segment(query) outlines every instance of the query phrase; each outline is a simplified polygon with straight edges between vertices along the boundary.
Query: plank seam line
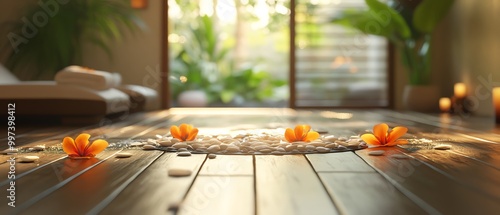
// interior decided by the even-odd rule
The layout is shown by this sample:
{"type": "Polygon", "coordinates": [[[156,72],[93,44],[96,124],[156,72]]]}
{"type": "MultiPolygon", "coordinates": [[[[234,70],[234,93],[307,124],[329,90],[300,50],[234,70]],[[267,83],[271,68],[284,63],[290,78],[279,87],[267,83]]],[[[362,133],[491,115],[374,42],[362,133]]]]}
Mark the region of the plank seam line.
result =
{"type": "Polygon", "coordinates": [[[381,171],[380,171],[372,165],[364,160],[361,156],[356,153],[355,154],[359,157],[363,160],[363,161],[374,169],[375,169],[377,173],[378,173],[387,180],[398,190],[404,195],[411,200],[429,214],[437,214],[435,215],[441,214],[439,211],[419,197],[404,187],[396,181],[391,178],[386,174],[381,171]]]}
{"type": "Polygon", "coordinates": [[[492,165],[491,164],[478,159],[473,157],[471,157],[462,153],[452,150],[446,150],[450,153],[451,153],[465,157],[475,161],[491,167],[495,169],[500,171],[500,168],[497,167],[492,165]]]}
{"type": "Polygon", "coordinates": [[[358,173],[363,174],[372,173],[376,173],[375,169],[374,171],[315,171],[318,173],[358,173]]]}
{"type": "Polygon", "coordinates": [[[337,212],[338,210],[339,214],[347,214],[345,210],[337,201],[333,195],[329,192],[328,193],[328,188],[327,186],[318,173],[314,167],[314,166],[306,155],[303,155],[303,156],[312,169],[314,173],[314,174],[321,183],[322,186],[324,190],[330,198],[330,199],[336,210],[337,212]]]}
{"type": "Polygon", "coordinates": [[[153,159],[133,175],[130,177],[117,188],[112,192],[98,204],[94,207],[88,212],[85,214],[97,214],[100,212],[107,206],[125,189],[138,177],[148,168],[157,160],[163,155],[165,154],[165,152],[161,152],[157,157],[153,159]]]}
{"type": "Polygon", "coordinates": [[[207,154],[206,156],[205,154],[205,158],[199,168],[194,177],[185,194],[183,195],[179,208],[183,206],[182,205],[187,197],[187,196],[193,187],[194,184],[196,180],[199,175],[199,174],[202,169],[208,158],[207,154]]]}
{"type": "Polygon", "coordinates": [[[225,176],[230,177],[249,177],[254,175],[248,174],[198,174],[198,176],[209,177],[218,177],[222,176],[227,177],[225,176]]]}
{"type": "Polygon", "coordinates": [[[118,153],[122,151],[123,150],[120,150],[116,152],[107,157],[100,161],[90,166],[74,175],[73,175],[65,180],[49,188],[30,199],[23,204],[19,206],[14,214],[18,214],[21,211],[26,209],[31,206],[35,203],[43,198],[44,198],[52,193],[70,182],[74,179],[78,177],[96,166],[106,161],[110,158],[114,156],[118,153]]]}
{"type": "Polygon", "coordinates": [[[257,203],[258,205],[257,198],[257,188],[256,171],[256,159],[255,155],[252,155],[253,171],[253,182],[254,200],[254,215],[257,215],[258,213],[257,208],[258,210],[257,203]]]}
{"type": "Polygon", "coordinates": [[[10,181],[14,181],[19,179],[31,173],[40,169],[56,162],[63,159],[68,157],[69,156],[64,156],[62,157],[57,159],[42,165],[29,170],[21,174],[18,175],[17,174],[15,179],[9,180],[9,179],[1,183],[0,182],[0,187],[1,187],[10,183],[10,181]]]}

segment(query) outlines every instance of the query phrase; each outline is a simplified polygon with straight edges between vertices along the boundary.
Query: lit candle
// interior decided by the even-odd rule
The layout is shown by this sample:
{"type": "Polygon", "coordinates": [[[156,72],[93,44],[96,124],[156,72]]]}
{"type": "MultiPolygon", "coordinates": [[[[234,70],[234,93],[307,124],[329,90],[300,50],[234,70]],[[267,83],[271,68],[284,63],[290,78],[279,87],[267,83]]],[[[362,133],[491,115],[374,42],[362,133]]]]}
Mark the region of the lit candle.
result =
{"type": "Polygon", "coordinates": [[[500,123],[500,87],[497,87],[493,88],[493,102],[495,111],[496,121],[498,123],[500,123]]]}
{"type": "Polygon", "coordinates": [[[439,103],[440,110],[443,112],[449,112],[451,107],[451,102],[450,98],[444,97],[442,98],[440,98],[439,103]]]}
{"type": "Polygon", "coordinates": [[[463,83],[456,83],[454,86],[454,94],[457,99],[462,99],[466,97],[466,85],[463,83]]]}

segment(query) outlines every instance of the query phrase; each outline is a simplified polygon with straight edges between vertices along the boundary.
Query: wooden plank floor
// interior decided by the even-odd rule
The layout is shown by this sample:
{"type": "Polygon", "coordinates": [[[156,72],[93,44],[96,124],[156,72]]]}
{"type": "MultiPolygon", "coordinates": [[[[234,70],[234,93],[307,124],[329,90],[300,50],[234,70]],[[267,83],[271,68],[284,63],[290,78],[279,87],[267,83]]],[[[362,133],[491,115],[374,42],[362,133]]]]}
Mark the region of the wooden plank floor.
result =
{"type": "Polygon", "coordinates": [[[328,110],[298,111],[282,109],[172,109],[172,110],[133,115],[122,121],[110,124],[81,127],[56,126],[41,128],[20,128],[18,146],[29,147],[36,145],[57,146],[64,136],[74,136],[83,132],[115,142],[147,139],[167,133],[172,124],[191,123],[202,129],[221,129],[225,130],[290,127],[300,123],[309,123],[313,128],[338,136],[357,135],[371,129],[374,124],[386,122],[392,126],[401,125],[409,127],[409,134],[405,137],[423,140],[406,146],[382,148],[386,153],[382,156],[370,156],[367,152],[381,148],[323,154],[291,155],[219,155],[214,159],[210,159],[204,154],[194,154],[189,157],[181,157],[174,153],[159,151],[146,151],[136,148],[108,149],[91,160],[71,160],[59,151],[21,153],[17,155],[0,155],[0,187],[6,195],[11,182],[15,182],[15,208],[8,206],[9,198],[3,198],[0,202],[0,214],[208,214],[247,214],[272,215],[307,214],[500,214],[500,135],[493,122],[478,118],[461,119],[460,123],[449,119],[449,115],[430,115],[418,113],[402,113],[386,110],[328,110]],[[35,155],[41,157],[36,163],[15,163],[15,181],[7,179],[11,166],[8,160],[14,156],[35,155]],[[193,172],[188,177],[174,177],[167,175],[170,169],[185,169],[193,172]],[[451,144],[452,150],[440,151],[432,149],[435,144],[451,144]],[[131,158],[116,158],[115,154],[122,151],[133,153],[131,158]]]}

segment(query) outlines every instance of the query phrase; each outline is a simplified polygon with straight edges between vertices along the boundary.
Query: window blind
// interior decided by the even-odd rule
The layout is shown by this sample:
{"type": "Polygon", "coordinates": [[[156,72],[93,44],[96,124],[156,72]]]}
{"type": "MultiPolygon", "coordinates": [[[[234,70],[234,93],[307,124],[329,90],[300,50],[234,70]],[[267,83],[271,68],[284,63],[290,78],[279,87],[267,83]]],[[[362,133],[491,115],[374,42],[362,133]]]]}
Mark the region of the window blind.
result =
{"type": "Polygon", "coordinates": [[[389,105],[388,88],[388,70],[387,61],[388,57],[387,40],[381,37],[367,35],[328,22],[332,17],[346,9],[363,9],[367,7],[364,0],[296,0],[295,13],[295,63],[295,81],[294,85],[295,89],[295,107],[384,107],[389,105]]]}

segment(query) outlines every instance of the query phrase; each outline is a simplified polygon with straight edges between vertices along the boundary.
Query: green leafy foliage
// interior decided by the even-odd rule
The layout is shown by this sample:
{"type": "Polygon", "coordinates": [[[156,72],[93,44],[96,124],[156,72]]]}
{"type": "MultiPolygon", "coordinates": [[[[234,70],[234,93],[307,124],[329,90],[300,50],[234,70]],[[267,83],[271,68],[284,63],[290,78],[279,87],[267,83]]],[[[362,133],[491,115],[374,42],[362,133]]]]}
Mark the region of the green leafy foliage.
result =
{"type": "Polygon", "coordinates": [[[57,72],[64,67],[81,62],[83,46],[87,42],[95,45],[106,52],[111,59],[112,52],[108,44],[121,39],[124,28],[133,31],[140,27],[144,27],[144,23],[134,15],[133,11],[130,7],[130,2],[126,0],[72,0],[65,4],[58,4],[58,11],[52,15],[47,14],[47,22],[43,25],[33,25],[33,20],[38,14],[46,12],[38,5],[33,5],[25,15],[25,20],[21,19],[18,23],[14,23],[11,32],[21,38],[25,39],[25,42],[19,44],[13,48],[11,43],[5,45],[3,51],[7,51],[11,52],[6,63],[7,67],[14,72],[22,72],[29,70],[31,78],[36,78],[43,76],[50,79],[57,72]],[[22,29],[27,27],[26,20],[32,24],[37,32],[32,36],[26,36],[22,29]]]}
{"type": "Polygon", "coordinates": [[[254,66],[250,66],[243,69],[236,69],[233,60],[229,54],[233,51],[230,46],[224,46],[221,42],[214,25],[213,17],[205,16],[198,16],[194,22],[192,22],[187,31],[182,32],[182,36],[186,37],[186,42],[182,43],[179,50],[175,53],[170,66],[170,83],[173,93],[173,98],[176,99],[181,92],[188,90],[203,90],[207,95],[210,103],[218,102],[227,103],[231,102],[236,98],[246,101],[262,101],[273,96],[275,88],[286,85],[286,81],[273,78],[270,73],[263,71],[257,71],[254,66]]]}
{"type": "Polygon", "coordinates": [[[429,84],[430,80],[429,61],[430,63],[430,49],[431,39],[430,34],[438,23],[444,17],[455,0],[422,0],[414,10],[396,2],[389,5],[376,0],[365,0],[368,6],[368,10],[347,10],[332,19],[332,23],[338,24],[350,28],[356,29],[364,33],[374,35],[385,37],[400,48],[403,64],[408,68],[410,85],[424,85],[429,84]]]}

